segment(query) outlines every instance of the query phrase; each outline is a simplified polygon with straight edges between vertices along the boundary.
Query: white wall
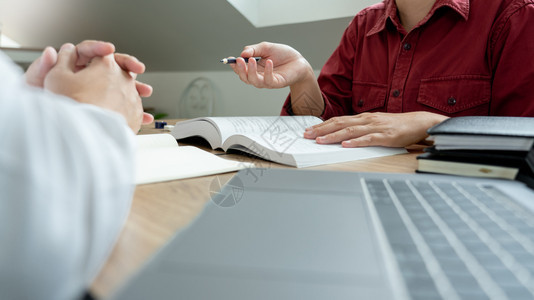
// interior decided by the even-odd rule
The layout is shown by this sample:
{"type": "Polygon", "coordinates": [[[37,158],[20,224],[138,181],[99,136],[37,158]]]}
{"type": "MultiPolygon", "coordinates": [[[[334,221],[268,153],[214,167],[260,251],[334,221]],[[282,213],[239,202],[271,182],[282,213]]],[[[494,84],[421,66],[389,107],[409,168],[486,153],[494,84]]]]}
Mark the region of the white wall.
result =
{"type": "Polygon", "coordinates": [[[154,107],[158,113],[167,113],[170,118],[174,118],[185,117],[179,108],[179,102],[189,84],[197,78],[201,77],[206,78],[213,84],[215,99],[213,105],[212,115],[217,116],[240,116],[263,115],[279,115],[282,105],[286,98],[289,92],[288,88],[275,90],[259,89],[247,85],[240,81],[236,74],[232,71],[224,72],[149,72],[139,76],[138,80],[152,85],[154,89],[153,96],[144,100],[144,107],[154,107]]]}

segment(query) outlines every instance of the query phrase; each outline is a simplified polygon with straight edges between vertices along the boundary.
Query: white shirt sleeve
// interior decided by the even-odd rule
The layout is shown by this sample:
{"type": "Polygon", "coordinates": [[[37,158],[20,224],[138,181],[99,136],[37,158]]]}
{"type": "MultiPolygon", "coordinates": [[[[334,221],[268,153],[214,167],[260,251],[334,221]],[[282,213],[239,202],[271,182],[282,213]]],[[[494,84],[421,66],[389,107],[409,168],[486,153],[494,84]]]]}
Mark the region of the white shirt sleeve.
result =
{"type": "Polygon", "coordinates": [[[128,214],[134,189],[134,136],[123,117],[116,113],[27,86],[19,69],[0,52],[0,299],[73,299],[80,296],[92,281],[107,258],[128,214]]]}

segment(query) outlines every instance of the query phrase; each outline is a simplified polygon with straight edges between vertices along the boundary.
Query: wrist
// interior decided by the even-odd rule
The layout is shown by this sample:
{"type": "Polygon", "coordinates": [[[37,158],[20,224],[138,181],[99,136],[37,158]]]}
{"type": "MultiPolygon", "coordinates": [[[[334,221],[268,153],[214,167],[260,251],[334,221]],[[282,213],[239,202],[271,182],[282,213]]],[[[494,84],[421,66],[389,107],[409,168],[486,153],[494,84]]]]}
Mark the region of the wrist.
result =
{"type": "Polygon", "coordinates": [[[307,66],[301,73],[300,80],[290,86],[291,100],[291,108],[294,114],[299,115],[308,115],[321,116],[324,111],[325,106],[321,91],[317,81],[313,70],[307,62],[307,66]]]}
{"type": "Polygon", "coordinates": [[[428,129],[444,121],[450,117],[443,115],[429,112],[425,112],[425,113],[427,116],[427,122],[428,129]]]}
{"type": "Polygon", "coordinates": [[[422,141],[428,140],[429,136],[427,133],[428,129],[440,123],[449,118],[450,117],[434,113],[428,112],[420,112],[422,115],[419,116],[424,123],[423,130],[425,132],[422,132],[423,137],[422,141]]]}
{"type": "Polygon", "coordinates": [[[304,85],[309,85],[311,81],[312,82],[316,82],[315,72],[314,71],[312,67],[307,60],[303,57],[302,57],[298,60],[300,60],[300,64],[302,65],[301,70],[299,73],[299,75],[296,80],[291,86],[292,87],[294,86],[298,88],[299,86],[304,85]]]}

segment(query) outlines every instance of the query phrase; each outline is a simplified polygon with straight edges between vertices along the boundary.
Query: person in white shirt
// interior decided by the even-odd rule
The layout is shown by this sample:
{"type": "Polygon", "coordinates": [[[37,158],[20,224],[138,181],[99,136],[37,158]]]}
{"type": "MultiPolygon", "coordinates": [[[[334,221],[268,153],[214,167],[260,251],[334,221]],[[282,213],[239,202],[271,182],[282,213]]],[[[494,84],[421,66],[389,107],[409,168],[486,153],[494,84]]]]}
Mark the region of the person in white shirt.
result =
{"type": "Polygon", "coordinates": [[[142,113],[141,97],[148,96],[153,92],[149,86],[135,81],[135,73],[144,73],[144,65],[132,57],[113,53],[115,47],[108,43],[89,41],[77,45],[65,44],[57,54],[52,48],[47,48],[40,59],[32,64],[25,76],[4,54],[0,52],[0,299],[76,299],[82,296],[107,258],[128,214],[134,188],[134,137],[141,125],[152,121],[151,116],[142,113]]]}

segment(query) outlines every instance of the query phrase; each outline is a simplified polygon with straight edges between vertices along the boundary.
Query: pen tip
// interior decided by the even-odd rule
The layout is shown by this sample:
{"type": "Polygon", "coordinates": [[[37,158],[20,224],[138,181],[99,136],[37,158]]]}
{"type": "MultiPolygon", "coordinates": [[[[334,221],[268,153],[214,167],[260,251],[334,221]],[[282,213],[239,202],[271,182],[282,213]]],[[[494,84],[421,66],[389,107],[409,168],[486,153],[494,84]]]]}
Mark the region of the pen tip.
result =
{"type": "Polygon", "coordinates": [[[220,62],[224,63],[222,64],[227,64],[228,60],[225,58],[223,59],[221,59],[220,62]]]}

